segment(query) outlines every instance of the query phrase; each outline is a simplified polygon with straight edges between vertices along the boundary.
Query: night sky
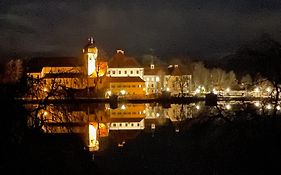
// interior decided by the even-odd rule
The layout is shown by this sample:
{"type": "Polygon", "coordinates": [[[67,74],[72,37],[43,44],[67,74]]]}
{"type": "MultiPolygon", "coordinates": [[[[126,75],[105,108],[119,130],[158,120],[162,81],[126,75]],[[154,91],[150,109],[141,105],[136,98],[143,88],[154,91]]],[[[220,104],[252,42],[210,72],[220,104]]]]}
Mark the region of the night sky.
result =
{"type": "Polygon", "coordinates": [[[99,1],[90,0],[86,1],[80,0],[0,0],[0,56],[20,55],[27,56],[43,55],[78,56],[81,52],[89,36],[93,36],[98,47],[109,55],[114,54],[116,49],[124,49],[128,55],[139,57],[146,54],[153,54],[164,58],[182,56],[190,56],[200,58],[217,58],[230,53],[245,41],[255,39],[263,33],[269,33],[277,41],[281,42],[281,0],[181,0],[175,1],[145,0],[131,1],[119,0],[109,1],[105,0],[99,1]]]}

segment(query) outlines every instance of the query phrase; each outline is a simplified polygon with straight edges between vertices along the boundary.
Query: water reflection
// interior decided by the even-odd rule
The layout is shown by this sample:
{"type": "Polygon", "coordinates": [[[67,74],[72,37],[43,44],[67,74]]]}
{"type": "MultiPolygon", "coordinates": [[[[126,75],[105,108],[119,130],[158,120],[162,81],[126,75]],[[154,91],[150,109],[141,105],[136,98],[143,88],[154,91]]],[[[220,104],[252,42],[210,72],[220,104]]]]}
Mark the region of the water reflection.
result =
{"type": "MultiPolygon", "coordinates": [[[[269,115],[272,113],[274,106],[268,103],[257,101],[250,102],[228,101],[229,102],[219,101],[216,107],[205,106],[204,102],[185,104],[176,104],[162,105],[157,103],[141,104],[131,104],[129,103],[119,104],[113,108],[111,108],[110,104],[81,104],[77,105],[67,104],[52,104],[43,106],[31,104],[25,107],[30,111],[29,125],[42,128],[45,133],[76,133],[81,134],[85,141],[85,144],[90,151],[99,151],[109,146],[106,141],[110,139],[115,146],[122,147],[130,140],[136,138],[140,133],[144,132],[154,134],[160,128],[163,126],[172,124],[175,133],[181,131],[180,123],[188,119],[199,117],[216,115],[220,114],[226,116],[234,116],[240,112],[246,111],[249,112],[254,112],[257,114],[265,114],[269,115]]],[[[280,107],[276,106],[277,113],[280,113],[280,107]]]]}

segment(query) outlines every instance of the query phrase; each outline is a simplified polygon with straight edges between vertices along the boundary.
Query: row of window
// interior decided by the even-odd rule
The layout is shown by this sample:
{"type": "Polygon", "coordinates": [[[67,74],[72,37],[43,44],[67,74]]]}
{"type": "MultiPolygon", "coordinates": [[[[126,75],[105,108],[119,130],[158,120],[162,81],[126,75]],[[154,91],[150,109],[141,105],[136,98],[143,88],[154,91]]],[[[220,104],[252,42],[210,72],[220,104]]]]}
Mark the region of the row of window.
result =
{"type": "MultiPolygon", "coordinates": [[[[121,87],[126,88],[132,88],[130,87],[134,88],[137,86],[135,85],[118,85],[114,86],[116,85],[111,85],[111,88],[123,88],[121,87]]],[[[139,88],[143,87],[141,86],[143,85],[138,85],[139,88]]]]}
{"type": "MultiPolygon", "coordinates": [[[[113,70],[112,73],[113,74],[117,74],[118,71],[118,74],[122,74],[122,71],[121,70],[117,71],[113,70]]],[[[130,71],[124,70],[124,74],[128,74],[129,72],[130,71]]],[[[133,70],[132,71],[131,69],[130,74],[133,74],[133,70]]],[[[139,70],[138,71],[137,69],[136,74],[139,74],[139,70]]],[[[111,74],[111,71],[108,71],[108,74],[111,74]]]]}
{"type": "Polygon", "coordinates": [[[115,115],[125,115],[123,114],[128,115],[132,115],[130,114],[137,115],[135,114],[140,114],[143,112],[139,111],[141,112],[113,112],[110,114],[115,115]]]}
{"type": "MultiPolygon", "coordinates": [[[[122,124],[123,123],[119,123],[119,127],[122,127],[124,124],[124,126],[127,127],[130,125],[128,123],[122,124]]],[[[135,125],[134,123],[130,123],[130,124],[131,127],[138,126],[139,128],[140,124],[138,123],[135,125]]],[[[111,126],[116,127],[117,127],[117,124],[115,123],[111,123],[111,126]]]]}

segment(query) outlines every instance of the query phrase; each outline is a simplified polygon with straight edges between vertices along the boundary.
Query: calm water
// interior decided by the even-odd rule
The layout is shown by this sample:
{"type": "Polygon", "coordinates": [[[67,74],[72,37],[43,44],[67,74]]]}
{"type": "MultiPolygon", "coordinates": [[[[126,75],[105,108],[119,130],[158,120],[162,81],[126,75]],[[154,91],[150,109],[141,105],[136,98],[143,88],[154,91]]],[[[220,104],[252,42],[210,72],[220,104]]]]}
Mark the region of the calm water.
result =
{"type": "MultiPolygon", "coordinates": [[[[235,116],[237,112],[245,111],[245,110],[258,113],[264,113],[271,114],[273,106],[269,104],[262,104],[258,101],[252,102],[226,101],[220,101],[217,108],[213,107],[205,106],[204,102],[187,104],[162,104],[154,103],[144,104],[134,103],[136,104],[128,103],[119,104],[113,108],[110,104],[96,104],[98,103],[90,104],[71,105],[69,104],[52,104],[43,109],[37,110],[37,116],[39,116],[42,127],[46,133],[79,133],[84,135],[85,147],[92,151],[101,151],[109,147],[114,147],[121,148],[126,144],[128,140],[133,141],[140,133],[149,133],[152,135],[158,132],[162,132],[159,129],[164,126],[170,126],[172,129],[168,132],[180,133],[182,129],[180,123],[188,119],[206,116],[216,115],[220,113],[227,117],[235,116]],[[108,145],[107,139],[112,140],[111,145],[108,145]]],[[[31,116],[35,116],[37,105],[28,105],[26,106],[31,112],[31,116]]],[[[29,121],[30,126],[34,124],[34,118],[31,117],[29,121]]]]}

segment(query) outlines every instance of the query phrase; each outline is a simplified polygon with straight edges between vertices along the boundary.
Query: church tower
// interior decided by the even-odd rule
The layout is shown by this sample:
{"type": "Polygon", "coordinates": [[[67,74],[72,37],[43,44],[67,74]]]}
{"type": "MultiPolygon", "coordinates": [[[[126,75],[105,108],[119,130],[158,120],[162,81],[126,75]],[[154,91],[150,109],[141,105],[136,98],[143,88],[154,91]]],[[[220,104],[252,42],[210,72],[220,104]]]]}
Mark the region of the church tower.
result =
{"type": "Polygon", "coordinates": [[[86,71],[87,75],[91,77],[96,75],[96,68],[97,62],[98,50],[95,44],[93,37],[90,37],[88,40],[88,42],[84,48],[83,51],[85,71],[86,71]]]}

